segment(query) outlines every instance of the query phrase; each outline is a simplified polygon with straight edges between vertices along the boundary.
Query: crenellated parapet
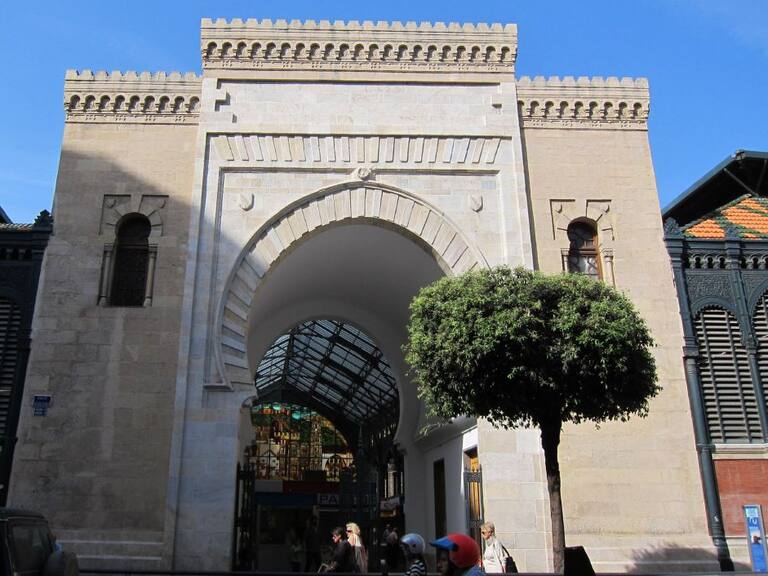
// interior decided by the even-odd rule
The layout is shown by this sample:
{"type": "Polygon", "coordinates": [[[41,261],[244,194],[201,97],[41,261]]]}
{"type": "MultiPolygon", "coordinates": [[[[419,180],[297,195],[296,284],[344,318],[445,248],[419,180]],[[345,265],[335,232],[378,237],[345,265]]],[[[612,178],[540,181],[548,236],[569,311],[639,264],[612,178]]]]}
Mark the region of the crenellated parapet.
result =
{"type": "Polygon", "coordinates": [[[68,70],[65,77],[65,104],[66,122],[130,123],[181,124],[196,124],[199,116],[201,84],[201,78],[193,73],[182,74],[177,72],[167,74],[163,72],[152,73],[146,72],[97,72],[68,70]]]}
{"type": "Polygon", "coordinates": [[[201,50],[204,71],[234,70],[324,73],[329,72],[407,72],[441,74],[458,72],[492,74],[513,73],[517,49],[517,30],[514,24],[479,24],[394,22],[322,21],[249,20],[202,19],[201,50]]]}
{"type": "Polygon", "coordinates": [[[519,112],[523,128],[571,128],[646,129],[650,105],[648,83],[645,78],[581,77],[577,79],[569,76],[562,78],[522,77],[517,80],[519,112]]]}

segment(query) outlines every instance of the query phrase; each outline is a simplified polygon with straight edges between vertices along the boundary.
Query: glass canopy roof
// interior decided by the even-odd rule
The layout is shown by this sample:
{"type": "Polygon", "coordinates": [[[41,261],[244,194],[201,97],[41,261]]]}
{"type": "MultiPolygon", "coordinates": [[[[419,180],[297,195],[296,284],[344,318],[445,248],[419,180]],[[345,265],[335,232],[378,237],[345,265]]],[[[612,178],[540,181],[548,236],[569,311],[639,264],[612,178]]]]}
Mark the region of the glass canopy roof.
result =
{"type": "Polygon", "coordinates": [[[398,394],[396,382],[388,364],[381,352],[369,337],[351,325],[331,320],[313,320],[295,326],[290,332],[279,337],[269,349],[258,367],[255,378],[255,384],[261,398],[276,390],[291,389],[310,396],[313,400],[325,405],[330,411],[356,423],[360,424],[397,409],[398,394]]]}

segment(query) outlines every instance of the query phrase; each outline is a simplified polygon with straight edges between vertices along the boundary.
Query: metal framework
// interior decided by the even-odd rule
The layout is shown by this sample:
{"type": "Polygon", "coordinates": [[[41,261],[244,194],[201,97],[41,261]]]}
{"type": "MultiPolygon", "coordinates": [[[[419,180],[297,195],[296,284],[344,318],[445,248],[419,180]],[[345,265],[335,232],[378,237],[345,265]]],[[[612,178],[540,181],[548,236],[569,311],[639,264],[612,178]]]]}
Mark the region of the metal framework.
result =
{"type": "Polygon", "coordinates": [[[396,413],[398,406],[398,395],[396,381],[385,358],[374,342],[360,330],[348,324],[332,320],[312,320],[295,326],[290,332],[279,337],[266,353],[256,371],[255,384],[260,397],[265,397],[275,390],[293,390],[310,397],[325,406],[331,413],[336,414],[357,425],[361,425],[396,413]]]}

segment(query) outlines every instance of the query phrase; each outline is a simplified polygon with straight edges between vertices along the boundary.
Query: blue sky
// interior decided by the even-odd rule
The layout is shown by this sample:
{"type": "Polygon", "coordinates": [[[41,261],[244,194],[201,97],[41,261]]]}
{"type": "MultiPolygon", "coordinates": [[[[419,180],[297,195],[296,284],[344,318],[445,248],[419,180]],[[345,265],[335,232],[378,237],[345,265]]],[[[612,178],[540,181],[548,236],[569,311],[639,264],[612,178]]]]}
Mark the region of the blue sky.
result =
{"type": "Polygon", "coordinates": [[[661,204],[667,203],[737,148],[768,151],[768,0],[596,0],[588,2],[523,0],[452,2],[390,0],[366,3],[286,0],[279,2],[216,1],[126,2],[118,0],[14,2],[7,0],[0,4],[0,51],[6,59],[0,83],[0,105],[4,111],[0,132],[0,204],[15,222],[31,221],[40,210],[51,206],[63,128],[63,81],[65,69],[200,71],[199,20],[203,17],[240,17],[302,19],[410,20],[517,23],[519,36],[518,75],[643,76],[649,79],[651,90],[650,138],[661,204]]]}

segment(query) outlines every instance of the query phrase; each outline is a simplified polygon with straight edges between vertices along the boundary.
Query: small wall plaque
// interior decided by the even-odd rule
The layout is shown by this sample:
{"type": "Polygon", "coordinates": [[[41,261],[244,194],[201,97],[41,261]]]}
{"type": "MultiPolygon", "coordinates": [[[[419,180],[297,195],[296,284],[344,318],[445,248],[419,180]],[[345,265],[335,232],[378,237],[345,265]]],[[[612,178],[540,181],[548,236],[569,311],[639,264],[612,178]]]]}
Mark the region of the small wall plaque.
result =
{"type": "Polygon", "coordinates": [[[34,395],[33,400],[33,416],[47,416],[47,411],[50,406],[52,402],[52,397],[49,395],[34,395]]]}

